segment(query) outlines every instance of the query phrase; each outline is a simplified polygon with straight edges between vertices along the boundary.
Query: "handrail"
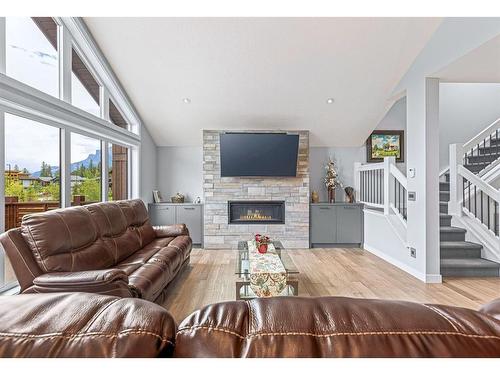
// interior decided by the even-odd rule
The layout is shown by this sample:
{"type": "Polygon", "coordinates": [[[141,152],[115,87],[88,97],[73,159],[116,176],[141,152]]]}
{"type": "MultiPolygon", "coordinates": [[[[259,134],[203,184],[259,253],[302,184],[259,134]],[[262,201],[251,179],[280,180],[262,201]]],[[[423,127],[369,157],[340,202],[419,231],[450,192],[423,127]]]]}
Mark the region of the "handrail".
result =
{"type": "Polygon", "coordinates": [[[478,187],[492,198],[498,202],[500,202],[500,191],[467,169],[463,165],[458,165],[457,171],[459,174],[478,187]]]}
{"type": "Polygon", "coordinates": [[[364,171],[375,170],[384,169],[384,163],[382,162],[378,163],[364,164],[359,165],[356,169],[358,171],[364,171]]]}
{"type": "Polygon", "coordinates": [[[498,118],[498,119],[484,129],[470,140],[463,145],[464,150],[474,149],[477,145],[487,138],[493,133],[500,127],[500,118],[498,118]]]}
{"type": "Polygon", "coordinates": [[[407,177],[393,164],[391,164],[390,167],[390,172],[399,182],[406,190],[407,188],[407,177]]]}

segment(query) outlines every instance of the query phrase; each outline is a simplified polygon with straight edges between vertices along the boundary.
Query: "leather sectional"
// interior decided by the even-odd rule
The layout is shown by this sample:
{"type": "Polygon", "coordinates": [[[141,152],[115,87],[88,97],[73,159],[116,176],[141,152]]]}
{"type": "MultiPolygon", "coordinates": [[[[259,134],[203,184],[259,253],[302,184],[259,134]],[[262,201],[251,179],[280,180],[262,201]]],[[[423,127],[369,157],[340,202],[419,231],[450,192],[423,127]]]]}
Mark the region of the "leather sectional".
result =
{"type": "Polygon", "coordinates": [[[191,314],[177,327],[171,315],[157,304],[135,298],[124,298],[84,293],[49,293],[0,297],[0,357],[248,357],[500,357],[500,298],[476,311],[463,308],[406,302],[328,297],[313,298],[281,297],[219,303],[205,307],[191,314]]]}
{"type": "Polygon", "coordinates": [[[22,293],[85,292],[104,294],[122,297],[135,297],[161,303],[165,297],[165,289],[185,265],[189,263],[192,242],[186,225],[178,225],[152,228],[147,210],[142,200],[134,200],[99,203],[84,206],[61,209],[24,216],[20,229],[16,228],[0,235],[0,241],[8,256],[20,285],[22,293]]]}

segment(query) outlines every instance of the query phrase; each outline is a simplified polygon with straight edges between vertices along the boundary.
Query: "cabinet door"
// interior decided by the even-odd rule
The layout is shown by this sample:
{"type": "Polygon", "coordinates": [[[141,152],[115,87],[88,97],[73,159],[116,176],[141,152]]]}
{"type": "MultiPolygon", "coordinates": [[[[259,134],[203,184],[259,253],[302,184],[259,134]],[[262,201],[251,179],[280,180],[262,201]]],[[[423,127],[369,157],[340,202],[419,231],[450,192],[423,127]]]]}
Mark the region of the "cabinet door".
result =
{"type": "Polygon", "coordinates": [[[316,206],[311,206],[311,243],[318,244],[325,243],[323,244],[335,243],[337,238],[336,207],[327,205],[320,205],[316,206]]]}
{"type": "Polygon", "coordinates": [[[362,243],[362,222],[361,207],[356,205],[357,206],[351,206],[347,205],[338,207],[337,228],[337,243],[353,244],[362,243]]]}
{"type": "Polygon", "coordinates": [[[201,244],[202,232],[201,223],[202,225],[202,217],[201,206],[176,206],[176,222],[179,224],[185,224],[189,231],[190,235],[192,239],[194,244],[201,244]]]}
{"type": "Polygon", "coordinates": [[[171,206],[155,205],[150,207],[150,212],[149,212],[152,225],[170,225],[175,224],[175,207],[171,206]]]}

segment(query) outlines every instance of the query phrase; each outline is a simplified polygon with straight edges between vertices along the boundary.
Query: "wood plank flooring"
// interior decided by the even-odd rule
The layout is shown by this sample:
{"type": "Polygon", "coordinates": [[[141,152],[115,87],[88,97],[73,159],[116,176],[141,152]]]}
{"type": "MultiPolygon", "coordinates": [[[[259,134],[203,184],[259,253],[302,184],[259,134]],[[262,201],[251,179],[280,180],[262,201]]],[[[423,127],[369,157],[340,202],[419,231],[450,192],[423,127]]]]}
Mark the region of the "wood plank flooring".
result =
{"type": "MultiPolygon", "coordinates": [[[[299,296],[340,296],[405,300],[419,302],[454,305],[476,309],[484,303],[500,297],[500,278],[445,278],[443,284],[426,284],[366,251],[359,249],[317,249],[289,250],[290,255],[300,272],[299,279],[299,296]]],[[[193,249],[190,264],[169,288],[169,296],[164,305],[178,322],[195,310],[211,303],[235,299],[235,271],[236,253],[230,250],[211,250],[193,249]]]]}

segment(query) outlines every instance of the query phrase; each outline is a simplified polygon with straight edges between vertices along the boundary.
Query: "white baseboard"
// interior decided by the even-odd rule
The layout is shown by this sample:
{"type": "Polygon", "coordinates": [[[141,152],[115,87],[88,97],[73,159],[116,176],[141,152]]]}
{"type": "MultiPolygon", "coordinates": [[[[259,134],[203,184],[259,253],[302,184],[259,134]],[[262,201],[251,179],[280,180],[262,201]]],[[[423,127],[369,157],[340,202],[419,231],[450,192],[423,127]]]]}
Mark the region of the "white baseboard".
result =
{"type": "Polygon", "coordinates": [[[428,283],[442,283],[442,276],[439,274],[426,274],[426,278],[425,282],[428,283]]]}
{"type": "MultiPolygon", "coordinates": [[[[413,276],[421,281],[426,282],[432,282],[428,280],[427,275],[424,274],[407,265],[377,249],[376,249],[369,245],[365,244],[364,243],[363,248],[376,256],[380,258],[397,267],[413,276]]],[[[439,276],[441,275],[436,275],[439,276]]],[[[438,281],[433,281],[436,282],[438,281]]]]}

